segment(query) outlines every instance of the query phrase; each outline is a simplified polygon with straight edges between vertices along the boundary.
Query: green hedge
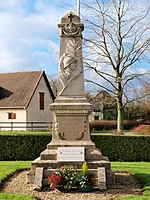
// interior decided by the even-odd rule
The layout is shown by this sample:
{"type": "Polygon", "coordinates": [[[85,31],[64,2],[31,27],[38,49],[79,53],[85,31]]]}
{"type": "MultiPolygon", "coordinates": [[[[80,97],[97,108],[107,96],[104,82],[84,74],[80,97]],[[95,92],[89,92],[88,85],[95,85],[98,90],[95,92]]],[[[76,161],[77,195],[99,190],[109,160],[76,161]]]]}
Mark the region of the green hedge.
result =
{"type": "MultiPolygon", "coordinates": [[[[91,131],[104,130],[116,130],[117,128],[117,121],[113,120],[96,120],[94,121],[90,121],[90,129],[91,131]]],[[[135,121],[130,121],[126,120],[125,122],[124,120],[124,128],[125,130],[129,130],[142,124],[143,125],[150,125],[150,123],[149,122],[135,121]]]]}
{"type": "Polygon", "coordinates": [[[138,162],[143,161],[150,161],[150,137],[148,136],[124,136],[102,135],[93,135],[92,137],[92,141],[95,142],[96,146],[96,147],[100,149],[102,153],[102,155],[108,156],[111,161],[127,161],[131,162],[136,161],[138,162]]]}
{"type": "Polygon", "coordinates": [[[15,136],[11,135],[4,136],[0,135],[0,160],[11,160],[9,161],[16,160],[32,160],[38,157],[42,151],[46,149],[47,144],[50,142],[51,138],[50,136],[34,135],[19,135],[15,136]]]}
{"type": "MultiPolygon", "coordinates": [[[[96,145],[101,151],[104,156],[108,156],[111,161],[150,161],[150,137],[148,136],[124,136],[102,135],[92,135],[91,137],[93,142],[94,141],[96,145]]],[[[8,136],[0,135],[0,160],[33,160],[38,157],[42,151],[46,149],[46,145],[50,142],[51,138],[51,136],[33,135],[28,135],[8,136]]]]}

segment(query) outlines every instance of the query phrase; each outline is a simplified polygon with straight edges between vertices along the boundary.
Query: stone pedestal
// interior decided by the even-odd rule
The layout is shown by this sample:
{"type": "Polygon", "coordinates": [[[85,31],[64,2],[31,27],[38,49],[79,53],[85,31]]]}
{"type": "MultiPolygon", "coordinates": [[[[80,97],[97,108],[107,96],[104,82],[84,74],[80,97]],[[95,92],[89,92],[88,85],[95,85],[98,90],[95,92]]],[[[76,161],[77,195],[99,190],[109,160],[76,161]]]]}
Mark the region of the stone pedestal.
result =
{"type": "MultiPolygon", "coordinates": [[[[60,55],[58,89],[58,96],[53,104],[50,105],[50,109],[53,113],[53,122],[52,141],[47,145],[47,149],[41,153],[39,158],[32,162],[32,166],[31,170],[28,175],[28,179],[30,183],[35,183],[36,172],[37,168],[43,169],[43,177],[42,182],[44,186],[48,185],[48,175],[59,167],[66,165],[76,165],[80,170],[83,163],[82,161],[76,162],[69,161],[63,162],[59,162],[57,159],[58,147],[84,147],[85,151],[85,160],[87,163],[89,170],[95,173],[95,175],[98,179],[98,167],[104,167],[106,172],[106,185],[109,186],[111,185],[114,179],[114,175],[111,169],[110,163],[107,157],[102,156],[101,152],[96,148],[94,143],[90,140],[89,120],[88,119],[89,115],[92,110],[91,105],[85,97],[84,90],[83,66],[82,57],[82,32],[84,28],[80,22],[80,18],[71,12],[62,18],[61,24],[58,25],[60,30],[60,55]]],[[[39,182],[41,182],[41,177],[39,182]]]]}
{"type": "Polygon", "coordinates": [[[39,158],[32,162],[32,168],[28,175],[28,179],[30,183],[35,183],[36,168],[40,167],[44,167],[43,180],[43,186],[48,186],[48,175],[58,168],[64,165],[75,165],[79,169],[81,169],[83,162],[58,162],[57,159],[58,147],[85,147],[85,160],[87,164],[90,171],[95,173],[95,176],[98,177],[98,170],[95,170],[100,167],[104,167],[106,171],[106,183],[107,187],[111,186],[114,180],[114,175],[111,170],[111,166],[109,161],[107,157],[102,156],[100,150],[96,148],[94,143],[91,141],[90,136],[88,116],[91,110],[91,104],[89,104],[85,98],[80,98],[76,99],[72,98],[62,98],[58,99],[54,103],[50,105],[50,108],[54,113],[53,131],[52,140],[47,146],[47,149],[41,153],[39,158]],[[66,99],[66,104],[65,102],[66,99]]]}

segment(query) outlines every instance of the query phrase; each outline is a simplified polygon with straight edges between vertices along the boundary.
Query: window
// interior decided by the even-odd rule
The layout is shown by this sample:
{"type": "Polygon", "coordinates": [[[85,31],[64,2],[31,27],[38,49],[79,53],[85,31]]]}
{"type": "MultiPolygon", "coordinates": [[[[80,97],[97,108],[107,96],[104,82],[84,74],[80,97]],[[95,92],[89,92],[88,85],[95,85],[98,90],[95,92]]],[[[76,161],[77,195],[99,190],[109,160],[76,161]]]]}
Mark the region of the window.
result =
{"type": "Polygon", "coordinates": [[[94,116],[94,120],[99,120],[99,116],[94,116]]]}
{"type": "Polygon", "coordinates": [[[40,110],[44,110],[44,97],[45,93],[41,92],[39,94],[39,106],[40,110]]]}
{"type": "Polygon", "coordinates": [[[16,119],[16,113],[10,112],[12,113],[8,113],[8,119],[16,119]]]}

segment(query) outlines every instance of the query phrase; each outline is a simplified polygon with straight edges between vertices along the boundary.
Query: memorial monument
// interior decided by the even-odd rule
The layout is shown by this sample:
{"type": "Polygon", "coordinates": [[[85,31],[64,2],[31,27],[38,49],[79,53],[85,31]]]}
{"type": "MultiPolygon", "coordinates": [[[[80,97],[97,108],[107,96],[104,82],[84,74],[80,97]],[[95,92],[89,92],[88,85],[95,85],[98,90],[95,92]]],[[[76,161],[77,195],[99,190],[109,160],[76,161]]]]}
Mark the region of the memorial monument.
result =
{"type": "Polygon", "coordinates": [[[106,186],[111,186],[114,176],[114,175],[111,169],[110,163],[107,157],[103,157],[100,150],[96,149],[95,144],[91,141],[90,136],[89,124],[88,117],[91,111],[92,111],[92,107],[85,97],[84,84],[83,68],[82,51],[82,32],[84,29],[84,25],[80,21],[80,17],[72,12],[70,12],[62,18],[61,22],[58,26],[60,31],[60,57],[59,66],[58,89],[58,95],[54,103],[50,105],[50,109],[53,113],[53,123],[52,138],[51,142],[47,145],[47,149],[40,154],[40,157],[33,161],[31,170],[28,175],[28,182],[35,184],[35,187],[40,188],[48,184],[48,174],[52,171],[61,166],[66,165],[71,165],[75,164],[80,170],[84,161],[86,161],[88,166],[89,170],[95,170],[95,173],[97,173],[97,177],[101,177],[98,173],[98,169],[102,168],[103,172],[104,179],[106,180],[106,186]]]}

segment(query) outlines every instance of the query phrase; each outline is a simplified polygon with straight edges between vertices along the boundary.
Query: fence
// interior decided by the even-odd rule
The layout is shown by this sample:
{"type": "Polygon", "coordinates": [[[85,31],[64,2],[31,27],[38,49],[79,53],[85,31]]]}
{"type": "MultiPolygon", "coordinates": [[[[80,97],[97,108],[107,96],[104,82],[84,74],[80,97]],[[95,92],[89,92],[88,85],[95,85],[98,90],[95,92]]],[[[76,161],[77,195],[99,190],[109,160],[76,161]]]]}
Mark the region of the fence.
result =
{"type": "Polygon", "coordinates": [[[52,122],[0,122],[0,131],[47,131],[52,130],[52,122]]]}

